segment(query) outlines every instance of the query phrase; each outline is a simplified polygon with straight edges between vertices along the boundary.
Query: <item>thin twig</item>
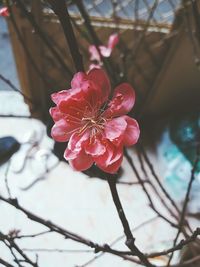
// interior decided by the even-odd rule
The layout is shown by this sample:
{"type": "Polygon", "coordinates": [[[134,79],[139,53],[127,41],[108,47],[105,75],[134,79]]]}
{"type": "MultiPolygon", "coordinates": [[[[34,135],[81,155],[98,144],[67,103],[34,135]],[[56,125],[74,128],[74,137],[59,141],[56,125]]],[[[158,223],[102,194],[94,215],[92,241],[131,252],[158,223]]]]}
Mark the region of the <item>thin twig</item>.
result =
{"type": "MultiPolygon", "coordinates": [[[[168,205],[167,201],[164,199],[163,198],[157,188],[154,184],[155,183],[152,183],[150,179],[148,179],[149,183],[149,184],[152,188],[156,195],[160,200],[164,207],[165,207],[172,217],[174,217],[177,221],[178,219],[178,217],[174,212],[168,205]]],[[[145,177],[148,177],[146,170],[144,166],[143,158],[142,157],[141,153],[138,148],[137,151],[137,153],[141,168],[145,177]]]]}
{"type": "Polygon", "coordinates": [[[70,76],[72,76],[72,72],[68,66],[66,64],[63,59],[58,53],[56,49],[52,46],[47,37],[41,28],[37,23],[33,15],[29,12],[27,10],[24,4],[21,0],[15,0],[17,4],[17,8],[18,6],[22,12],[28,20],[33,27],[36,32],[41,39],[49,50],[50,50],[52,54],[57,60],[61,66],[69,75],[70,76]]]}
{"type": "Polygon", "coordinates": [[[0,259],[0,264],[4,265],[2,266],[11,267],[15,267],[1,258],[0,259]]]}
{"type": "Polygon", "coordinates": [[[132,255],[132,253],[127,251],[121,251],[112,249],[106,244],[102,246],[92,241],[72,232],[65,229],[57,225],[34,214],[28,210],[24,208],[18,203],[17,199],[8,199],[0,195],[0,200],[1,200],[10,205],[14,207],[24,213],[29,219],[42,225],[48,228],[51,232],[55,232],[63,236],[68,239],[68,238],[77,242],[88,246],[94,249],[95,254],[96,253],[101,251],[115,255],[127,260],[134,262],[138,262],[138,261],[134,259],[127,256],[125,255],[132,255]]]}
{"type": "Polygon", "coordinates": [[[149,201],[150,205],[150,206],[154,211],[155,213],[159,215],[159,217],[160,217],[167,222],[173,227],[178,228],[177,224],[176,224],[170,220],[165,216],[158,211],[155,206],[152,200],[151,196],[147,190],[144,183],[142,183],[142,177],[141,179],[140,175],[135,166],[132,159],[126,150],[125,150],[124,154],[126,158],[133,170],[137,178],[140,183],[143,190],[149,201]]]}
{"type": "Polygon", "coordinates": [[[197,263],[198,263],[199,266],[200,257],[199,255],[191,259],[185,261],[178,264],[174,264],[169,266],[172,267],[188,267],[186,266],[190,267],[195,265],[192,264],[197,263]]]}
{"type": "Polygon", "coordinates": [[[1,74],[0,75],[0,79],[5,83],[13,90],[16,92],[17,92],[23,96],[25,100],[26,100],[32,104],[35,105],[35,104],[32,100],[32,99],[27,96],[19,89],[14,85],[11,81],[1,74]]]}
{"type": "Polygon", "coordinates": [[[177,205],[173,199],[171,197],[162,184],[159,179],[159,178],[156,173],[152,164],[149,159],[149,157],[148,157],[146,152],[141,144],[140,143],[141,152],[151,172],[153,177],[154,177],[160,188],[166,197],[171,203],[174,208],[175,208],[179,215],[180,213],[180,211],[177,205]]]}
{"type": "MultiPolygon", "coordinates": [[[[155,220],[156,219],[160,217],[156,216],[152,218],[146,221],[145,221],[136,227],[130,230],[133,232],[137,231],[138,230],[142,227],[143,227],[148,224],[155,220]]],[[[98,255],[97,255],[82,265],[81,266],[81,267],[85,267],[92,263],[93,262],[98,259],[105,254],[103,253],[105,252],[102,252],[98,255]]],[[[118,237],[112,242],[111,242],[109,246],[111,247],[115,245],[117,243],[126,236],[124,234],[118,237]]]]}
{"type": "Polygon", "coordinates": [[[33,117],[25,115],[21,115],[7,114],[0,114],[0,118],[14,118],[29,119],[33,117]]]}
{"type": "Polygon", "coordinates": [[[117,82],[117,75],[115,74],[114,67],[110,59],[106,59],[102,56],[100,51],[99,46],[100,45],[102,44],[97,35],[94,29],[90,20],[90,18],[88,14],[82,1],[83,0],[75,0],[75,2],[78,8],[80,13],[82,16],[84,20],[84,23],[87,29],[90,34],[95,46],[97,50],[101,60],[104,64],[104,65],[108,72],[109,73],[111,74],[111,78],[112,76],[117,82]]]}
{"type": "Polygon", "coordinates": [[[84,71],[84,68],[82,56],[80,53],[76,38],[72,27],[69,14],[67,9],[66,2],[67,1],[62,0],[58,1],[54,0],[48,0],[49,4],[50,4],[52,9],[54,12],[58,17],[62,26],[70,51],[76,70],[77,71],[84,71]]]}
{"type": "Polygon", "coordinates": [[[7,191],[9,198],[11,198],[11,193],[10,188],[8,182],[8,175],[11,164],[11,159],[10,159],[7,164],[5,173],[4,178],[7,191]]]}
{"type": "Polygon", "coordinates": [[[178,250],[181,250],[182,248],[190,243],[195,241],[200,234],[200,228],[197,228],[193,233],[191,236],[186,239],[181,240],[179,243],[172,247],[166,250],[164,250],[160,252],[155,252],[153,253],[147,254],[145,255],[149,258],[152,258],[161,256],[166,255],[170,253],[174,252],[178,250]]]}
{"type": "Polygon", "coordinates": [[[75,250],[71,249],[61,249],[45,248],[22,248],[23,251],[32,252],[36,252],[51,253],[94,253],[93,250],[89,249],[91,250],[79,250],[73,249],[75,250]]]}
{"type": "Polygon", "coordinates": [[[145,179],[147,180],[144,179],[140,182],[136,181],[135,182],[123,181],[119,181],[121,180],[117,181],[117,184],[124,185],[141,185],[141,182],[144,183],[149,183],[149,180],[145,179]]]}
{"type": "MultiPolygon", "coordinates": [[[[176,211],[177,211],[178,215],[180,215],[180,211],[177,205],[165,188],[162,184],[153,166],[153,165],[150,160],[145,150],[141,144],[140,145],[141,152],[144,158],[144,159],[148,166],[152,174],[152,175],[155,179],[155,180],[168,201],[169,201],[176,211]]],[[[189,224],[185,218],[183,224],[186,225],[192,234],[192,230],[189,224]]],[[[187,237],[187,233],[184,228],[182,230],[183,234],[187,237]]],[[[178,219],[178,217],[173,214],[175,213],[171,213],[171,215],[178,219]]]]}
{"type": "Polygon", "coordinates": [[[46,230],[48,231],[44,231],[39,233],[26,235],[17,235],[14,237],[15,239],[30,238],[34,238],[39,236],[44,235],[48,233],[51,233],[51,230],[46,230]]]}
{"type": "Polygon", "coordinates": [[[0,231],[0,240],[6,240],[10,243],[11,247],[15,249],[24,259],[24,260],[32,266],[35,267],[39,267],[37,263],[38,262],[33,262],[22,250],[16,243],[13,239],[14,238],[7,237],[9,236],[2,234],[0,231]]]}
{"type": "MultiPolygon", "coordinates": [[[[180,218],[178,231],[173,243],[173,246],[176,246],[177,241],[182,230],[183,224],[184,226],[185,216],[186,212],[188,203],[189,202],[189,198],[192,187],[192,185],[195,179],[195,173],[197,166],[199,162],[199,155],[200,157],[199,147],[197,147],[196,158],[191,172],[191,176],[188,184],[187,191],[185,197],[181,214],[180,218]]],[[[167,266],[169,266],[171,261],[173,257],[173,251],[172,254],[170,256],[167,266]]]]}
{"type": "Polygon", "coordinates": [[[126,246],[130,249],[133,254],[133,255],[138,256],[138,258],[146,265],[144,266],[150,267],[154,266],[154,265],[150,263],[146,257],[139,249],[135,244],[135,239],[132,234],[129,224],[126,217],[122,206],[119,197],[116,186],[116,181],[112,177],[107,179],[112,196],[114,203],[116,208],[123,227],[126,238],[126,243],[125,241],[126,246]]]}
{"type": "Polygon", "coordinates": [[[44,75],[38,67],[33,58],[31,53],[25,44],[24,39],[16,22],[14,14],[12,11],[12,9],[9,1],[7,0],[6,1],[6,3],[9,9],[11,22],[14,28],[20,43],[24,50],[28,59],[35,70],[44,83],[48,86],[50,85],[49,81],[46,79],[44,75]]]}

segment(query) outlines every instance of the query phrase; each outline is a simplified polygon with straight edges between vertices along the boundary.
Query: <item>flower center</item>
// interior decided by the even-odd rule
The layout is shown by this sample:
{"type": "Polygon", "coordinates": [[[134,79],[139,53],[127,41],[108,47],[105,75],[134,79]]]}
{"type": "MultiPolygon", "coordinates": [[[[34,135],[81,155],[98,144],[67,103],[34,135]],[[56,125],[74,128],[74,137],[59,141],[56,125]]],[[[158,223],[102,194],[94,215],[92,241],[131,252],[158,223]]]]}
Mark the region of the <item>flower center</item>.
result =
{"type": "Polygon", "coordinates": [[[93,126],[98,124],[98,119],[97,118],[93,118],[87,117],[89,118],[85,117],[87,118],[82,118],[82,121],[86,121],[84,122],[91,124],[89,125],[93,126]]]}
{"type": "Polygon", "coordinates": [[[82,118],[83,123],[84,121],[84,126],[81,128],[79,132],[82,133],[87,130],[90,130],[90,136],[91,138],[97,135],[98,134],[100,134],[104,128],[104,125],[106,121],[106,119],[100,116],[95,116],[97,117],[86,117],[82,118]]]}

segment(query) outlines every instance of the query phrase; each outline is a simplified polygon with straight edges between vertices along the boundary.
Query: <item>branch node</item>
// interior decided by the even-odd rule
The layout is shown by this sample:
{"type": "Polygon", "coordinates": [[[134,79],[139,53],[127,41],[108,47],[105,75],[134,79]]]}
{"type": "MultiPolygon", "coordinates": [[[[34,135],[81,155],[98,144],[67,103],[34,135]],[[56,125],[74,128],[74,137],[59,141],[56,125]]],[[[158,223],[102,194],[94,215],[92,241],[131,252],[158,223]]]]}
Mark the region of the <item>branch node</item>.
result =
{"type": "Polygon", "coordinates": [[[18,202],[17,198],[9,198],[10,202],[14,205],[16,206],[17,204],[18,206],[18,202]]]}
{"type": "Polygon", "coordinates": [[[106,251],[110,249],[110,246],[108,244],[104,244],[103,246],[106,251]]]}
{"type": "Polygon", "coordinates": [[[94,254],[95,252],[95,254],[101,251],[99,246],[97,245],[99,244],[95,244],[94,254]]]}
{"type": "Polygon", "coordinates": [[[127,247],[131,248],[129,247],[133,248],[135,242],[135,238],[128,238],[125,243],[127,246],[127,247]]]}

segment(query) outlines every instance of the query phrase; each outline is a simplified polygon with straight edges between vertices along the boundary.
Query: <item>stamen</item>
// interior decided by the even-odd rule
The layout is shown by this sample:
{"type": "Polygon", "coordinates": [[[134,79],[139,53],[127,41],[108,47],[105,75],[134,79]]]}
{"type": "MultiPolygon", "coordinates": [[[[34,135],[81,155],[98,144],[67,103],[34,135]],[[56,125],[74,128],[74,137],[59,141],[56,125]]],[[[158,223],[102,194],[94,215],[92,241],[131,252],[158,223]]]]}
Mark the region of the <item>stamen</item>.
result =
{"type": "Polygon", "coordinates": [[[78,128],[76,128],[68,132],[64,132],[67,134],[73,134],[73,133],[78,131],[80,127],[78,128]]]}
{"type": "Polygon", "coordinates": [[[70,109],[72,109],[79,112],[83,112],[84,109],[73,107],[75,106],[70,106],[70,109]]]}
{"type": "Polygon", "coordinates": [[[81,123],[81,119],[73,116],[69,114],[68,113],[66,117],[67,121],[70,121],[74,123],[81,123]]]}
{"type": "Polygon", "coordinates": [[[81,128],[80,127],[79,134],[80,134],[84,132],[86,130],[87,130],[89,122],[86,124],[81,128]]]}

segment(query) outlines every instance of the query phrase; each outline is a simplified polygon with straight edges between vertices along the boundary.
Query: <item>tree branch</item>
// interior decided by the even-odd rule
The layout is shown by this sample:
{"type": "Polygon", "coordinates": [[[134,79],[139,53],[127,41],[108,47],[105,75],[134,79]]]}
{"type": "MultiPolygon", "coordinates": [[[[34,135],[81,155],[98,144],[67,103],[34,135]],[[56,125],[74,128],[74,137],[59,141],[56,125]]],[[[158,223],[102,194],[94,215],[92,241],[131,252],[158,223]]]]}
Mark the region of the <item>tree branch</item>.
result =
{"type": "Polygon", "coordinates": [[[84,71],[84,68],[82,56],[80,53],[76,39],[72,26],[66,4],[66,1],[62,0],[58,1],[54,0],[47,0],[51,7],[54,12],[58,17],[62,26],[70,51],[77,73],[79,71],[84,71]]]}
{"type": "Polygon", "coordinates": [[[110,189],[114,203],[116,208],[123,227],[126,238],[126,243],[125,241],[126,246],[130,249],[133,254],[133,255],[138,256],[138,257],[141,261],[141,262],[145,264],[145,266],[150,267],[155,266],[151,264],[146,257],[138,248],[135,244],[135,239],[132,234],[129,224],[126,217],[122,206],[119,197],[116,186],[116,182],[114,178],[112,177],[107,179],[110,189]]]}
{"type": "Polygon", "coordinates": [[[11,267],[15,267],[1,258],[0,259],[0,264],[4,265],[2,266],[11,267]]]}
{"type": "MultiPolygon", "coordinates": [[[[41,28],[37,23],[35,20],[34,16],[29,12],[27,10],[24,4],[21,0],[16,0],[17,5],[28,20],[33,27],[35,31],[36,31],[38,35],[44,43],[49,50],[50,50],[52,54],[57,60],[62,68],[71,76],[72,76],[72,72],[71,70],[66,64],[63,59],[59,54],[56,49],[52,46],[47,37],[41,28]]],[[[56,2],[61,2],[59,1],[58,1],[56,2]]]]}
{"type": "MultiPolygon", "coordinates": [[[[197,147],[196,158],[191,172],[191,176],[189,181],[187,191],[185,197],[181,214],[180,218],[178,231],[176,237],[175,237],[173,245],[176,246],[177,241],[182,230],[182,228],[184,224],[186,211],[189,200],[189,198],[192,187],[193,182],[195,178],[195,173],[199,160],[199,147],[197,147]]],[[[167,266],[169,266],[171,261],[173,257],[173,251],[172,254],[170,256],[167,266]]]]}

